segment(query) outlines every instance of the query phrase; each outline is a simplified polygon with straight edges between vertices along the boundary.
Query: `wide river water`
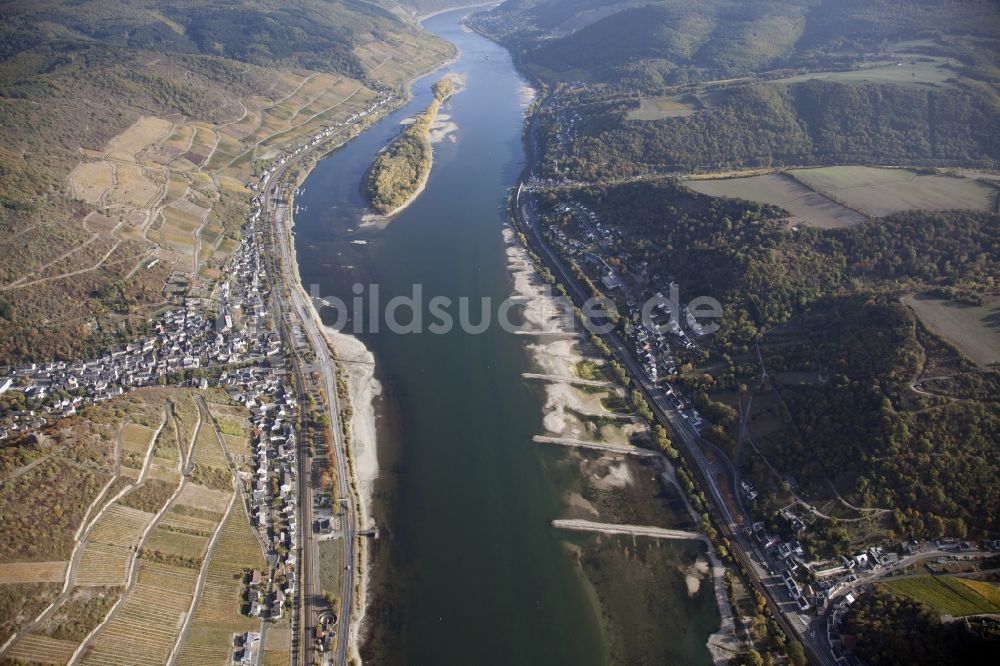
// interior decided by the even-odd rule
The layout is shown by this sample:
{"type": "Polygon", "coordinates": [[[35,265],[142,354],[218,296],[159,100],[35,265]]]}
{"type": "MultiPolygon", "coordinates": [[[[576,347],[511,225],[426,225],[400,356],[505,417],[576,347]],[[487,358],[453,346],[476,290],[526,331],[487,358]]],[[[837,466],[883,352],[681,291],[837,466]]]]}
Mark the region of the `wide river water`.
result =
{"type": "MultiPolygon", "coordinates": [[[[596,600],[609,594],[588,581],[583,569],[609,562],[595,551],[587,566],[571,554],[570,540],[550,527],[550,521],[563,515],[566,476],[530,438],[541,432],[543,396],[520,376],[531,369],[524,339],[493,327],[478,335],[463,333],[408,335],[367,331],[359,336],[374,354],[383,392],[378,404],[380,481],[374,512],[383,534],[374,547],[376,561],[368,620],[372,632],[362,652],[369,662],[398,664],[604,664],[610,661],[605,628],[609,619],[596,600]]],[[[456,63],[415,83],[413,100],[319,163],[297,199],[296,248],[303,284],[351,302],[353,284],[377,284],[383,303],[420,283],[426,296],[505,299],[512,292],[503,237],[504,200],[524,162],[521,135],[527,91],[506,50],[462,27],[460,10],[428,18],[423,27],[456,45],[462,54],[456,63]],[[464,75],[468,86],[441,109],[458,126],[451,138],[435,145],[435,163],[426,191],[383,230],[360,227],[365,208],[359,185],[375,154],[400,131],[400,122],[425,108],[431,99],[430,86],[448,71],[464,75]]],[[[691,598],[681,593],[657,600],[668,612],[662,628],[664,648],[655,663],[709,663],[704,641],[719,624],[710,593],[691,598]]],[[[698,547],[680,544],[650,547],[681,561],[698,547]]],[[[630,540],[619,549],[636,557],[639,550],[630,540]]],[[[683,585],[683,576],[676,572],[670,590],[683,585]]],[[[654,591],[635,589],[638,598],[654,591]]]]}

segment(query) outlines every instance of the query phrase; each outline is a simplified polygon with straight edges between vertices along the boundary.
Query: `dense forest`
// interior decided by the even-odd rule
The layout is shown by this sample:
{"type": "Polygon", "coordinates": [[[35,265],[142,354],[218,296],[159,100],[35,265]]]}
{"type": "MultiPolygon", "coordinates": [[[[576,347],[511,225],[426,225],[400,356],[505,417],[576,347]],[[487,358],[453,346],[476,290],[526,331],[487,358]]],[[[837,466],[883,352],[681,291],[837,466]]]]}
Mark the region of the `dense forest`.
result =
{"type": "MultiPolygon", "coordinates": [[[[674,180],[587,187],[572,191],[572,196],[622,234],[616,246],[606,250],[623,273],[644,269],[659,284],[677,280],[686,299],[698,295],[713,296],[722,302],[724,314],[713,343],[722,357],[730,360],[711,382],[715,390],[729,390],[757,375],[756,363],[741,370],[732,359],[764,346],[768,367],[774,371],[819,370],[826,380],[781,391],[789,417],[785,426],[759,441],[771,460],[805,483],[829,478],[860,505],[900,507],[896,522],[901,533],[928,536],[995,530],[1000,508],[1000,467],[991,455],[1000,426],[1000,377],[963,362],[952,379],[964,399],[916,400],[910,387],[929,345],[912,312],[898,302],[899,294],[914,289],[956,290],[970,295],[991,290],[1000,271],[1000,215],[990,213],[909,211],[845,229],[786,229],[778,207],[696,194],[674,180]],[[771,345],[771,338],[793,322],[800,342],[771,345]]],[[[560,210],[560,195],[544,196],[550,226],[574,225],[573,218],[560,210]]]]}
{"type": "Polygon", "coordinates": [[[884,84],[847,84],[814,80],[792,85],[747,85],[733,87],[716,96],[717,104],[688,116],[652,121],[627,120],[628,105],[617,101],[576,107],[582,118],[579,134],[566,142],[559,139],[558,120],[547,125],[544,166],[548,175],[559,174],[580,179],[621,178],[654,171],[709,170],[784,165],[869,164],[974,165],[990,167],[1000,164],[1000,135],[995,130],[999,119],[994,95],[976,89],[939,91],[884,84]]]}
{"type": "Polygon", "coordinates": [[[973,666],[993,664],[1000,647],[1000,637],[995,624],[979,623],[970,626],[961,621],[944,624],[935,612],[925,605],[905,597],[895,596],[879,588],[860,597],[851,608],[844,621],[843,633],[856,639],[855,654],[872,666],[973,666]]]}
{"type": "Polygon", "coordinates": [[[959,3],[927,2],[923,0],[771,0],[766,2],[710,0],[694,3],[683,0],[512,0],[473,21],[478,29],[516,48],[530,72],[549,83],[577,80],[611,85],[623,89],[643,90],[730,78],[784,68],[853,67],[865,62],[864,54],[907,39],[932,37],[967,61],[972,52],[983,47],[981,39],[1000,40],[1000,21],[991,0],[970,0],[959,3]]]}
{"type": "Polygon", "coordinates": [[[995,166],[1000,162],[1000,96],[997,92],[1000,72],[992,55],[1000,46],[1000,15],[989,0],[954,3],[853,0],[783,0],[738,3],[732,0],[625,2],[606,0],[517,0],[474,18],[474,27],[514,48],[524,69],[553,93],[541,113],[544,152],[540,172],[544,177],[584,180],[626,177],[654,171],[718,170],[779,165],[868,164],[995,166]],[[629,119],[641,98],[680,94],[698,99],[692,113],[654,119],[629,119]],[[810,73],[845,73],[904,64],[912,68],[911,75],[883,71],[882,78],[807,79],[810,73]],[[581,120],[569,131],[567,123],[576,114],[581,120]],[[938,69],[940,73],[925,80],[923,72],[938,69]]]}
{"type": "Polygon", "coordinates": [[[166,53],[214,55],[252,64],[293,66],[310,69],[341,72],[362,79],[365,74],[352,49],[367,40],[387,38],[391,33],[405,30],[406,26],[390,11],[360,0],[341,0],[320,3],[309,0],[281,3],[263,2],[215,3],[192,0],[167,3],[155,0],[132,0],[121,2],[105,0],[89,0],[83,3],[68,3],[52,1],[7,3],[6,13],[12,5],[17,7],[0,38],[0,51],[6,58],[51,42],[56,26],[64,36],[74,35],[105,47],[121,47],[166,53]]]}
{"type": "MultiPolygon", "coordinates": [[[[926,0],[645,0],[511,0],[472,21],[475,28],[511,46],[523,70],[545,93],[537,106],[539,199],[549,237],[586,268],[594,250],[646,298],[676,280],[683,301],[706,294],[723,303],[721,329],[696,350],[673,344],[670,381],[681,384],[711,425],[703,434],[728,452],[765,497],[753,507],[758,517],[770,520],[794,491],[807,500],[828,499],[834,513],[852,504],[887,538],[995,537],[1000,524],[1000,464],[995,453],[1000,430],[1000,372],[978,366],[920,322],[903,295],[926,292],[977,306],[995,297],[1000,269],[1000,217],[997,213],[906,211],[846,228],[788,227],[787,213],[773,206],[696,194],[666,176],[772,167],[851,164],[1000,168],[1000,14],[994,1],[937,2],[926,0]],[[749,393],[754,399],[746,439],[739,439],[737,404],[745,405],[749,393]],[[575,206],[596,213],[597,227],[575,206]]],[[[933,610],[878,589],[862,596],[849,613],[844,632],[857,640],[856,654],[871,666],[993,663],[998,648],[996,623],[943,623],[933,610]]],[[[847,555],[857,548],[855,527],[824,517],[801,538],[809,556],[847,555]]]]}
{"type": "MultiPolygon", "coordinates": [[[[898,289],[917,286],[962,287],[969,290],[993,288],[992,277],[1000,273],[1000,216],[991,213],[910,211],[845,229],[822,230],[806,227],[790,230],[784,226],[785,212],[774,206],[697,194],[672,179],[603,186],[597,185],[575,190],[574,195],[611,225],[622,230],[624,239],[614,253],[633,266],[646,262],[660,273],[683,283],[687,289],[718,298],[733,311],[719,337],[734,346],[744,346],[754,341],[760,332],[787,320],[797,309],[832,291],[857,288],[898,289]]],[[[553,221],[565,223],[568,218],[553,215],[553,221]]],[[[548,195],[548,201],[554,204],[558,195],[548,195]]]]}

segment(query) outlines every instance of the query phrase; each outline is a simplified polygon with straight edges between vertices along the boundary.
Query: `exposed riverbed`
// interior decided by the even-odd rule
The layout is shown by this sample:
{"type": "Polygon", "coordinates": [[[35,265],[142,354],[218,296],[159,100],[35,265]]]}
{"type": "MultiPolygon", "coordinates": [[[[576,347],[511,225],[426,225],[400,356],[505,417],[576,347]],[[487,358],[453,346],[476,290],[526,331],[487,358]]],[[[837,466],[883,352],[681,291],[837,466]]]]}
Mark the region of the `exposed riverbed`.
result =
{"type": "MultiPolygon", "coordinates": [[[[382,537],[373,544],[362,656],[368,664],[552,664],[663,663],[710,663],[705,643],[719,622],[710,583],[702,583],[701,544],[557,532],[549,523],[567,517],[688,529],[692,526],[673,490],[662,488],[651,464],[532,443],[532,436],[551,433],[622,443],[644,435],[639,425],[592,418],[589,414],[614,401],[613,394],[524,380],[521,373],[567,374],[592,352],[576,342],[513,335],[494,325],[479,333],[395,334],[382,324],[377,332],[363,325],[344,361],[354,361],[352,394],[356,404],[374,399],[377,431],[365,426],[365,404],[358,404],[356,467],[382,537]]],[[[421,284],[425,301],[435,296],[471,298],[471,320],[479,323],[481,297],[497,304],[515,292],[530,296],[540,286],[505,226],[505,196],[523,166],[521,131],[529,95],[506,50],[461,27],[461,11],[428,18],[424,27],[458,46],[462,57],[443,71],[464,77],[466,88],[441,108],[448,121],[448,139],[435,144],[434,167],[422,194],[386,226],[363,226],[362,179],[374,155],[400,131],[400,123],[426,107],[439,72],[416,83],[413,100],[319,163],[297,199],[296,250],[303,284],[352,304],[357,283],[368,300],[376,283],[382,305],[421,284]]],[[[331,323],[338,314],[324,307],[323,318],[331,323]]],[[[529,304],[521,314],[527,321],[536,315],[529,304]]]]}

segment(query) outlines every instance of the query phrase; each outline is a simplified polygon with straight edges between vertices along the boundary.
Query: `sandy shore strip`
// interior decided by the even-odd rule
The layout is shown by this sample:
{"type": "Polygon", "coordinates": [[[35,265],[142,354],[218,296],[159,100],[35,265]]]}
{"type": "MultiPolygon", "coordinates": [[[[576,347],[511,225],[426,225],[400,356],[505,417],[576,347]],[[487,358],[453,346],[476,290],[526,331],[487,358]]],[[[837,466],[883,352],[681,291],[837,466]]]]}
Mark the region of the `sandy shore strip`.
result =
{"type": "MultiPolygon", "coordinates": [[[[311,316],[343,365],[352,406],[350,455],[351,461],[349,468],[353,473],[359,489],[358,521],[360,530],[371,527],[372,503],[374,487],[378,477],[377,430],[374,401],[381,392],[381,386],[374,377],[375,369],[374,356],[360,340],[324,325],[315,304],[304,288],[295,250],[294,221],[294,199],[289,204],[285,230],[278,233],[288,233],[292,250],[289,258],[295,283],[287,286],[302,292],[311,316]]],[[[369,567],[370,563],[368,539],[360,539],[358,546],[360,554],[355,575],[359,580],[355,598],[356,610],[353,614],[351,624],[347,629],[350,642],[348,653],[352,662],[360,663],[359,641],[366,621],[370,578],[369,567]]],[[[414,75],[403,84],[407,97],[412,97],[412,86],[417,80],[427,77],[459,61],[462,55],[457,48],[453,57],[426,72],[414,75]]],[[[297,186],[305,183],[316,164],[329,153],[357,136],[351,135],[326,150],[306,172],[300,175],[297,186]]],[[[456,85],[464,88],[465,78],[456,75],[456,85]]]]}
{"type": "MultiPolygon", "coordinates": [[[[606,407],[602,400],[623,396],[621,389],[585,390],[568,382],[550,381],[545,384],[545,403],[543,409],[543,427],[550,435],[627,447],[633,437],[642,435],[649,430],[644,424],[626,421],[595,423],[594,416],[612,416],[613,412],[606,407]]],[[[557,296],[540,277],[525,249],[517,242],[512,229],[505,226],[503,233],[507,248],[508,269],[513,283],[513,296],[524,301],[523,315],[526,330],[572,333],[575,325],[565,309],[560,308],[557,296]]],[[[581,363],[586,362],[593,366],[603,366],[605,362],[581,335],[571,337],[535,338],[527,346],[533,364],[539,373],[553,377],[578,378],[581,363]]]]}
{"type": "MultiPolygon", "coordinates": [[[[552,382],[545,386],[546,397],[543,419],[543,428],[555,436],[626,446],[630,445],[633,437],[648,434],[648,426],[639,423],[607,424],[597,428],[581,419],[579,414],[610,413],[599,399],[608,392],[588,392],[565,382],[552,382]]],[[[526,328],[539,331],[571,331],[553,293],[547,290],[525,248],[518,243],[511,227],[505,227],[503,234],[507,247],[508,269],[512,278],[514,296],[526,300],[523,315],[526,328]]],[[[739,647],[724,581],[724,568],[714,549],[709,547],[707,553],[690,568],[682,571],[690,595],[695,594],[706,579],[711,578],[721,617],[721,626],[706,642],[715,664],[726,664],[738,651],[739,647]]],[[[528,345],[532,361],[539,373],[559,377],[577,376],[579,364],[584,361],[600,366],[606,362],[585,342],[583,334],[570,338],[540,338],[528,345]]],[[[673,466],[665,456],[658,455],[664,469],[664,481],[677,488],[693,521],[697,524],[700,519],[677,482],[673,466]]],[[[628,483],[626,466],[622,465],[617,474],[605,482],[628,483]]],[[[571,498],[579,506],[581,498],[571,498]]]]}

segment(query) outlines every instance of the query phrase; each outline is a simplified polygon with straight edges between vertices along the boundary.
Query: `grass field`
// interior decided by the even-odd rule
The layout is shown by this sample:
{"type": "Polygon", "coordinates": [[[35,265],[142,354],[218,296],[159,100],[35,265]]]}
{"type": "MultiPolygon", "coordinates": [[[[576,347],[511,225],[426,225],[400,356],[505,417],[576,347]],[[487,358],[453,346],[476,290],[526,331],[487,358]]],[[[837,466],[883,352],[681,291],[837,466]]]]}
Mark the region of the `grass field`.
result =
{"type": "Polygon", "coordinates": [[[685,117],[693,114],[701,108],[698,99],[692,95],[684,95],[682,96],[655,97],[641,98],[639,108],[631,111],[628,115],[628,120],[651,121],[660,120],[668,118],[685,117]]]}
{"type": "Polygon", "coordinates": [[[987,602],[997,607],[1000,607],[1000,588],[997,584],[984,581],[962,578],[958,578],[959,582],[987,600],[987,602]]]}
{"type": "Polygon", "coordinates": [[[981,306],[964,305],[950,300],[933,297],[925,294],[904,296],[903,302],[915,312],[925,326],[945,338],[972,360],[984,368],[1000,362],[1000,298],[992,298],[981,306]]]}
{"type": "Polygon", "coordinates": [[[450,44],[436,40],[422,40],[418,42],[404,35],[400,35],[395,38],[389,37],[384,43],[372,41],[354,48],[354,54],[358,57],[368,76],[377,79],[390,86],[399,85],[419,72],[429,70],[434,64],[445,60],[453,55],[453,48],[450,44]]]}
{"type": "Polygon", "coordinates": [[[153,517],[153,513],[125,507],[116,504],[109,508],[91,531],[82,552],[75,580],[77,585],[119,585],[124,583],[134,546],[138,543],[141,534],[153,517]]]}
{"type": "Polygon", "coordinates": [[[101,586],[124,585],[129,563],[133,552],[131,546],[118,545],[88,541],[83,551],[75,580],[76,584],[80,586],[101,586]]]}
{"type": "Polygon", "coordinates": [[[155,430],[137,424],[129,423],[124,426],[122,437],[123,450],[139,454],[144,456],[148,449],[152,435],[154,434],[155,430]]]}
{"type": "Polygon", "coordinates": [[[841,204],[871,217],[879,217],[903,210],[916,209],[944,210],[953,209],[994,210],[997,201],[998,189],[967,178],[938,175],[921,175],[909,170],[854,166],[836,166],[823,168],[791,170],[788,174],[809,188],[841,204]]]}
{"type": "Polygon", "coordinates": [[[115,169],[115,185],[106,196],[106,201],[109,206],[144,210],[151,208],[162,192],[166,184],[166,180],[162,173],[138,166],[126,164],[116,164],[115,169]]]}
{"type": "Polygon", "coordinates": [[[168,121],[154,117],[145,116],[139,118],[134,124],[115,137],[108,143],[105,154],[110,160],[137,161],[136,156],[150,145],[163,141],[170,137],[173,129],[173,124],[168,121]]]}
{"type": "Polygon", "coordinates": [[[65,576],[67,561],[55,561],[51,562],[30,562],[0,563],[0,584],[15,583],[62,582],[65,576]]]}
{"type": "Polygon", "coordinates": [[[94,205],[102,204],[104,195],[113,187],[114,170],[110,162],[100,162],[87,162],[79,164],[70,174],[70,181],[71,187],[76,196],[87,203],[94,205]]]}
{"type": "Polygon", "coordinates": [[[771,82],[793,84],[815,79],[846,83],[888,83],[902,85],[926,87],[938,87],[950,85],[949,81],[956,78],[957,73],[955,67],[960,64],[949,58],[922,56],[916,57],[908,56],[896,61],[882,63],[867,69],[844,71],[814,72],[776,80],[771,82]]]}
{"type": "Polygon", "coordinates": [[[228,470],[228,463],[212,423],[205,419],[199,431],[192,457],[196,464],[224,470],[228,470]]]}
{"type": "Polygon", "coordinates": [[[925,603],[943,615],[949,615],[957,617],[976,614],[1000,612],[1000,606],[996,598],[996,587],[985,583],[949,577],[934,577],[928,576],[897,580],[885,583],[886,587],[895,594],[901,594],[925,603]],[[993,589],[988,590],[983,586],[988,586],[993,589]]]}
{"type": "MultiPolygon", "coordinates": [[[[182,533],[161,524],[150,534],[144,546],[144,552],[149,551],[161,554],[166,557],[181,557],[193,560],[198,560],[204,557],[211,533],[211,531],[207,531],[195,533],[182,533]]],[[[213,530],[216,525],[212,525],[213,530]]]]}
{"type": "Polygon", "coordinates": [[[703,194],[736,198],[780,206],[793,216],[792,223],[801,223],[820,228],[840,228],[854,225],[866,221],[864,216],[811,190],[795,180],[780,174],[769,174],[743,178],[703,179],[685,181],[688,187],[703,194]]]}
{"type": "Polygon", "coordinates": [[[222,513],[228,504],[231,493],[212,489],[192,483],[187,483],[175,503],[188,507],[201,510],[222,513]]]}

